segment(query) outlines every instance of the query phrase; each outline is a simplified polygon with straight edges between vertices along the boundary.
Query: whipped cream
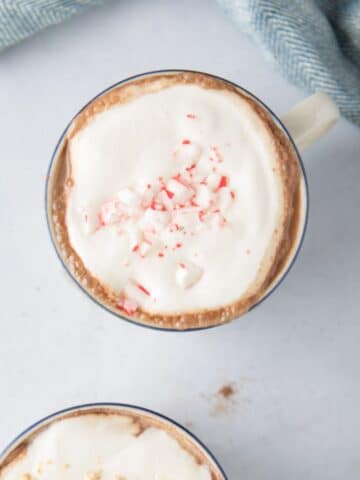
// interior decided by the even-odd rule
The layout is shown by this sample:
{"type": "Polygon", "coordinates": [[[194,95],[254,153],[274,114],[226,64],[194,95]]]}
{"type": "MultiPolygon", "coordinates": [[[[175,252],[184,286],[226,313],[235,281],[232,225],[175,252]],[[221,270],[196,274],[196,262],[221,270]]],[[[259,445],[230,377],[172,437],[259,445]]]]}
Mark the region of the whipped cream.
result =
{"type": "Polygon", "coordinates": [[[139,426],[128,417],[114,414],[104,415],[86,414],[57,421],[38,434],[28,446],[24,454],[19,456],[0,472],[0,480],[166,480],[211,480],[210,467],[201,464],[171,436],[163,429],[151,427],[140,433],[139,426]]]}
{"type": "Polygon", "coordinates": [[[272,137],[257,114],[242,97],[224,90],[207,89],[192,84],[171,86],[155,93],[146,93],[126,103],[115,105],[93,116],[84,127],[69,140],[69,155],[73,185],[68,192],[66,220],[70,242],[88,270],[106,287],[118,296],[118,307],[131,315],[139,308],[152,313],[173,314],[222,307],[238,300],[266,276],[276,245],[276,231],[280,230],[284,212],[284,193],[272,137]]]}

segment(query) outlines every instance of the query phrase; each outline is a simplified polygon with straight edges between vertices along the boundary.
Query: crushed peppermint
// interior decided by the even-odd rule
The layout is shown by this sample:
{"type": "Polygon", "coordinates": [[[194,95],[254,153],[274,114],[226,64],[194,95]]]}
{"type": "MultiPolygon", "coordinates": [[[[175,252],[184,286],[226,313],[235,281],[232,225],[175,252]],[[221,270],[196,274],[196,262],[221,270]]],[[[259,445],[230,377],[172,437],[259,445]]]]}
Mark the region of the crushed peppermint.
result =
{"type": "Polygon", "coordinates": [[[216,159],[217,163],[222,163],[223,161],[223,157],[219,151],[219,150],[216,146],[212,146],[211,149],[215,156],[215,161],[216,159]]]}
{"type": "Polygon", "coordinates": [[[177,284],[180,288],[185,289],[193,287],[201,278],[203,274],[203,269],[199,266],[191,262],[180,262],[176,271],[175,276],[177,284]]]}
{"type": "MultiPolygon", "coordinates": [[[[218,146],[209,145],[210,157],[195,141],[184,137],[173,152],[176,157],[172,173],[146,181],[139,179],[133,186],[121,189],[113,196],[100,205],[95,222],[95,226],[89,233],[96,234],[99,230],[111,227],[119,235],[129,239],[129,261],[136,259],[141,261],[150,256],[163,259],[168,248],[173,252],[184,247],[180,239],[192,237],[204,229],[217,230],[231,227],[227,217],[227,213],[236,197],[235,191],[230,189],[231,179],[223,170],[225,159],[218,146]]],[[[200,280],[203,274],[203,268],[185,260],[177,264],[174,277],[181,288],[190,288],[200,280]]],[[[136,290],[125,297],[121,297],[116,306],[130,316],[138,309],[137,302],[130,298],[144,295],[155,301],[150,292],[143,284],[134,281],[133,286],[136,290]]],[[[83,223],[91,223],[87,213],[82,212],[83,223]]],[[[190,119],[197,118],[195,114],[189,113],[185,116],[190,119]]],[[[246,250],[247,255],[251,252],[246,250]]]]}
{"type": "Polygon", "coordinates": [[[145,294],[145,295],[150,296],[151,296],[150,292],[142,285],[141,284],[137,284],[137,288],[145,294]]]}
{"type": "Polygon", "coordinates": [[[220,181],[218,185],[218,189],[220,189],[227,186],[228,184],[228,177],[226,176],[221,176],[221,177],[220,181]]]}
{"type": "Polygon", "coordinates": [[[118,309],[123,311],[129,315],[133,315],[136,311],[137,310],[137,306],[135,302],[126,298],[125,298],[118,301],[117,306],[118,309]]]}

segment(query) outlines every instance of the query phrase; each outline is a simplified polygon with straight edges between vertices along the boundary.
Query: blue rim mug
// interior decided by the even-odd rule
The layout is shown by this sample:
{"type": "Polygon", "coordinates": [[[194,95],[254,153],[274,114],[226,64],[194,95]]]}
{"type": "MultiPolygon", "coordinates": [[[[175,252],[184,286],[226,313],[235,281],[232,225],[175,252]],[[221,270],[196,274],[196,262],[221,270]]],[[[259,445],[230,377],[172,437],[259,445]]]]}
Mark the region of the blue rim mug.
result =
{"type": "Polygon", "coordinates": [[[93,403],[74,406],[53,413],[37,421],[22,432],[10,442],[6,448],[0,454],[0,475],[3,468],[22,450],[22,446],[26,446],[38,433],[55,421],[63,419],[72,416],[76,413],[83,412],[106,413],[111,412],[125,414],[136,414],[142,417],[147,417],[155,419],[159,424],[176,431],[184,439],[186,443],[192,445],[201,456],[206,464],[210,467],[211,471],[216,473],[216,478],[223,480],[227,480],[227,476],[218,461],[208,448],[190,431],[180,424],[166,416],[152,410],[146,408],[128,404],[105,402],[103,403],[93,403]]]}
{"type": "Polygon", "coordinates": [[[288,139],[293,148],[299,163],[301,175],[300,184],[300,196],[301,200],[300,217],[296,237],[290,254],[273,281],[258,301],[251,306],[250,310],[259,305],[271,295],[284,280],[297,258],[303,242],[306,230],[309,210],[309,195],[305,169],[299,152],[313,144],[316,140],[330,129],[340,116],[335,104],[329,96],[322,92],[318,92],[302,101],[280,118],[266,105],[252,93],[240,86],[230,81],[215,75],[191,70],[177,69],[170,70],[159,70],[144,73],[127,78],[114,84],[101,92],[89,101],[71,120],[60,137],[51,158],[47,177],[45,197],[47,223],[51,239],[58,257],[66,271],[82,291],[97,304],[114,315],[134,324],[152,329],[166,331],[188,331],[201,330],[218,326],[223,323],[179,330],[172,328],[154,325],[142,322],[138,319],[126,317],[123,312],[113,309],[102,303],[84,287],[70,270],[59,249],[51,219],[51,180],[58,157],[63,148],[67,133],[74,119],[91,103],[105,94],[118,87],[135,81],[157,75],[170,75],[178,73],[191,73],[205,75],[230,85],[251,99],[270,116],[272,120],[288,139]]]}

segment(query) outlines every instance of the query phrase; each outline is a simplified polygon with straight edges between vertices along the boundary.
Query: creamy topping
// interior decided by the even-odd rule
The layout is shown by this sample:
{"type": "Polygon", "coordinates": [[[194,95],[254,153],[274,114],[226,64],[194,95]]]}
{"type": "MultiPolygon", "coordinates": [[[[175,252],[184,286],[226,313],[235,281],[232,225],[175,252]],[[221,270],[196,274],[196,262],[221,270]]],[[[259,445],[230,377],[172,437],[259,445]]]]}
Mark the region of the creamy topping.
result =
{"type": "Polygon", "coordinates": [[[30,443],[24,455],[19,456],[0,473],[0,480],[165,480],[212,480],[209,466],[202,465],[170,435],[162,429],[151,427],[140,433],[139,428],[129,417],[118,415],[98,415],[88,414],[57,421],[39,433],[30,443]]]}
{"type": "Polygon", "coordinates": [[[261,282],[270,267],[276,244],[276,230],[280,228],[284,213],[284,194],[272,139],[259,117],[244,99],[232,93],[190,85],[178,85],[153,93],[145,94],[123,104],[118,104],[94,116],[69,142],[69,148],[73,186],[69,189],[66,218],[70,241],[86,267],[100,282],[118,295],[118,307],[131,315],[138,309],[166,314],[222,307],[238,300],[257,282],[261,282]]]}

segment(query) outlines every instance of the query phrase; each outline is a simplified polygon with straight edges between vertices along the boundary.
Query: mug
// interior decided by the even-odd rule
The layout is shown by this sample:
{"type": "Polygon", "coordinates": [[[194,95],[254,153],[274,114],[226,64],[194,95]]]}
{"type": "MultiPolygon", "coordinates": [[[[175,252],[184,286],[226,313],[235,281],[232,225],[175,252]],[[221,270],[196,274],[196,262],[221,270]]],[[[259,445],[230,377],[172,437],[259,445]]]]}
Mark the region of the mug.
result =
{"type": "Polygon", "coordinates": [[[214,456],[206,446],[193,434],[184,427],[175,421],[161,414],[143,407],[126,404],[105,402],[106,403],[94,403],[75,406],[58,411],[39,420],[18,435],[0,454],[0,477],[3,468],[13,460],[16,455],[21,454],[23,448],[39,433],[52,423],[59,420],[71,417],[83,412],[92,413],[105,413],[133,414],[155,420],[155,423],[163,426],[168,430],[173,431],[183,438],[187,445],[194,446],[196,450],[204,460],[205,464],[210,466],[212,472],[216,472],[216,478],[223,480],[227,480],[226,474],[214,456]]]}
{"type": "MultiPolygon", "coordinates": [[[[304,239],[307,224],[309,205],[309,195],[305,169],[299,152],[310,146],[320,137],[330,129],[340,116],[335,104],[329,96],[322,92],[318,92],[299,103],[283,116],[279,117],[273,112],[259,99],[249,91],[234,83],[220,77],[206,73],[180,69],[178,70],[162,70],[143,73],[123,80],[109,87],[97,95],[84,106],[72,119],[62,134],[56,146],[51,160],[47,178],[45,201],[46,205],[47,221],[51,239],[59,258],[65,269],[78,286],[93,300],[99,305],[124,320],[149,328],[158,330],[177,331],[176,329],[150,325],[124,316],[120,311],[116,311],[103,304],[84,288],[72,273],[60,253],[56,240],[56,233],[53,228],[51,220],[50,194],[52,174],[57,157],[62,150],[67,133],[74,118],[96,99],[116,88],[134,81],[156,75],[169,75],[182,72],[206,75],[228,84],[253,100],[267,113],[292,144],[298,160],[301,172],[300,187],[300,218],[297,230],[297,236],[290,254],[269,286],[262,296],[250,309],[251,310],[259,305],[273,293],[286,277],[297,257],[304,239]]],[[[189,331],[213,328],[223,324],[219,323],[214,325],[186,329],[180,331],[189,331]]]]}

